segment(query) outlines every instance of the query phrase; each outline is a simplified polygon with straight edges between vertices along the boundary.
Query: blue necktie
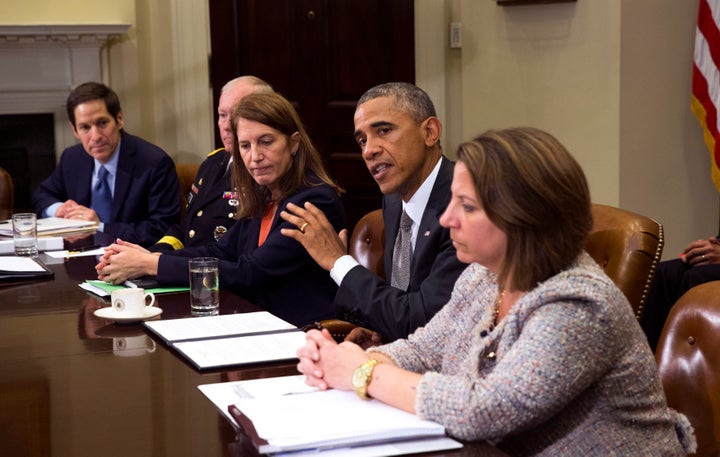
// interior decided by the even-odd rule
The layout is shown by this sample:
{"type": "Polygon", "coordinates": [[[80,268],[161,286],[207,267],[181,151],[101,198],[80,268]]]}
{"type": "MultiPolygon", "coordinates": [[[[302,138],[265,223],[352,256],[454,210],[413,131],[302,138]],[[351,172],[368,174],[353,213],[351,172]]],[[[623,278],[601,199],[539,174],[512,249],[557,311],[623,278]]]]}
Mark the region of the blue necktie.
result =
{"type": "Polygon", "coordinates": [[[101,166],[98,171],[98,180],[92,192],[92,209],[94,209],[98,216],[101,222],[107,223],[110,222],[112,197],[108,181],[108,170],[103,166],[101,166]]]}

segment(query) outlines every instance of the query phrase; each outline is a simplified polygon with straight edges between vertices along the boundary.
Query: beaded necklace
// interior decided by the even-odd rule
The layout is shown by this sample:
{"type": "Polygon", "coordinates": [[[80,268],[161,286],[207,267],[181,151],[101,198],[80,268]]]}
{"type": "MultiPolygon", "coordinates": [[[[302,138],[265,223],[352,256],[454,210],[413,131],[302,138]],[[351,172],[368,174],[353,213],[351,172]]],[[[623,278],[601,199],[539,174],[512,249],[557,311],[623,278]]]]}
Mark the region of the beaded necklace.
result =
{"type": "Polygon", "coordinates": [[[495,300],[494,305],[491,324],[490,322],[489,328],[480,332],[480,337],[486,337],[489,333],[493,331],[498,322],[499,313],[504,299],[505,289],[502,289],[498,294],[495,300]]]}
{"type": "Polygon", "coordinates": [[[503,302],[505,291],[505,289],[502,289],[499,293],[495,301],[493,315],[493,321],[491,325],[491,330],[498,322],[499,312],[503,302]]]}

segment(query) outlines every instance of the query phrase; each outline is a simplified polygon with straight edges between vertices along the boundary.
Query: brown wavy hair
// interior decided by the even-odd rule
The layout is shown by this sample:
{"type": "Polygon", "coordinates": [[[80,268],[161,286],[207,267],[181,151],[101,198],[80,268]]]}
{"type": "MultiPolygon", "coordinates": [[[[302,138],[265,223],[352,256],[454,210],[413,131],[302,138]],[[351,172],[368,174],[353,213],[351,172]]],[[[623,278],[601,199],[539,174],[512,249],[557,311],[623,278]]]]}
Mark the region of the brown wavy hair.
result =
{"type": "Polygon", "coordinates": [[[245,218],[260,217],[266,204],[270,199],[270,192],[267,187],[258,185],[247,170],[240,155],[237,137],[237,121],[241,118],[257,122],[278,130],[287,137],[287,142],[295,132],[299,133],[299,146],[288,171],[278,180],[281,193],[281,201],[293,194],[302,186],[312,187],[326,184],[330,186],[340,195],[343,191],[330,177],[325,168],[319,153],[313,144],[298,114],[290,102],[279,93],[269,93],[253,93],[246,96],[233,107],[231,114],[231,121],[234,138],[233,167],[233,182],[239,196],[239,205],[236,215],[238,219],[245,218]]]}
{"type": "Polygon", "coordinates": [[[498,283],[507,289],[527,291],[569,267],[581,252],[586,238],[593,224],[590,195],[586,178],[579,164],[560,142],[550,134],[535,128],[522,127],[488,131],[471,141],[459,146],[457,156],[466,166],[471,176],[480,202],[489,219],[507,235],[507,247],[505,261],[498,275],[498,283]],[[512,284],[505,284],[510,276],[512,284]]]}

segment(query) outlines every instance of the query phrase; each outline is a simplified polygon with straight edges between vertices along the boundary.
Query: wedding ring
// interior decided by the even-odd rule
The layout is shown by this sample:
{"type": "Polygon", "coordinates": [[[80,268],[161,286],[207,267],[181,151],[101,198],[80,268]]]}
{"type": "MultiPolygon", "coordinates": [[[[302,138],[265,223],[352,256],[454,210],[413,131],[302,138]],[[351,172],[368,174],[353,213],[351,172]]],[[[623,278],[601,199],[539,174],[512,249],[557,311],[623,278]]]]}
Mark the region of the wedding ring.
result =
{"type": "Polygon", "coordinates": [[[305,228],[309,225],[308,222],[306,222],[299,227],[299,231],[304,234],[305,232],[305,228]]]}
{"type": "Polygon", "coordinates": [[[703,260],[705,260],[706,259],[706,255],[702,255],[701,258],[703,260]]]}

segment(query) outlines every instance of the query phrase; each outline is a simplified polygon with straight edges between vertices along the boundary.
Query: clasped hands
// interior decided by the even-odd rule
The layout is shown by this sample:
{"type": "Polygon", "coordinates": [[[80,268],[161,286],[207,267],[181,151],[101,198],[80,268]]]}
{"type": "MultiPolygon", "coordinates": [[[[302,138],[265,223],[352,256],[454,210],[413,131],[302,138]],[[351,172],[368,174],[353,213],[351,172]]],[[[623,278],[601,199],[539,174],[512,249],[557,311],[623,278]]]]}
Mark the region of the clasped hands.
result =
{"type": "Polygon", "coordinates": [[[306,344],[298,349],[297,354],[299,361],[297,367],[298,371],[306,376],[306,383],[324,390],[330,388],[335,388],[343,390],[352,390],[351,380],[354,370],[370,358],[361,347],[351,342],[336,343],[328,331],[324,329],[320,331],[314,329],[306,332],[306,344]]]}
{"type": "Polygon", "coordinates": [[[153,253],[139,245],[127,242],[118,238],[116,242],[105,248],[105,252],[101,257],[95,268],[99,279],[112,284],[121,284],[129,279],[134,279],[146,275],[157,275],[157,268],[159,253],[153,253]]]}
{"type": "Polygon", "coordinates": [[[684,262],[692,266],[701,266],[720,263],[720,241],[715,237],[711,237],[706,239],[697,240],[689,244],[680,255],[680,259],[684,262]]]}

